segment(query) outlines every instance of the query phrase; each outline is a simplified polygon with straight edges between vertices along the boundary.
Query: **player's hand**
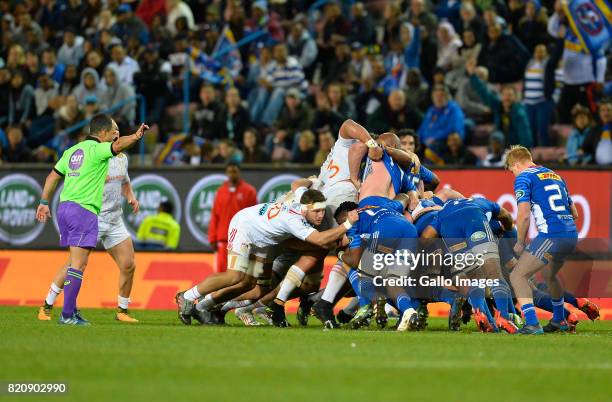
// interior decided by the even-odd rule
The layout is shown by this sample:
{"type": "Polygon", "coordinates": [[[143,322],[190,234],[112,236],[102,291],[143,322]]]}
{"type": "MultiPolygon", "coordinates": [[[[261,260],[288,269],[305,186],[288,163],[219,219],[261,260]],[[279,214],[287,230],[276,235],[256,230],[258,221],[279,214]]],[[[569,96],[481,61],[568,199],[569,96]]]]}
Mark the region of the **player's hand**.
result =
{"type": "Polygon", "coordinates": [[[368,150],[368,156],[371,160],[375,161],[379,161],[382,159],[383,153],[383,148],[379,146],[380,147],[370,148],[368,150]]]}
{"type": "Polygon", "coordinates": [[[143,123],[142,123],[138,129],[134,134],[137,138],[137,139],[141,139],[144,135],[145,131],[149,129],[149,126],[143,123]]]}
{"type": "Polygon", "coordinates": [[[37,209],[36,216],[37,220],[42,223],[44,223],[49,219],[47,218],[51,218],[50,210],[48,205],[44,205],[40,204],[37,209]]]}
{"type": "Polygon", "coordinates": [[[513,250],[516,255],[519,256],[522,254],[525,248],[525,244],[520,242],[517,242],[514,247],[513,250]]]}
{"type": "Polygon", "coordinates": [[[358,213],[356,210],[353,210],[348,212],[347,221],[348,219],[349,223],[353,224],[358,221],[359,218],[358,213]]]}
{"type": "Polygon", "coordinates": [[[128,200],[128,203],[132,208],[133,213],[136,214],[139,212],[139,201],[135,198],[128,200]]]}

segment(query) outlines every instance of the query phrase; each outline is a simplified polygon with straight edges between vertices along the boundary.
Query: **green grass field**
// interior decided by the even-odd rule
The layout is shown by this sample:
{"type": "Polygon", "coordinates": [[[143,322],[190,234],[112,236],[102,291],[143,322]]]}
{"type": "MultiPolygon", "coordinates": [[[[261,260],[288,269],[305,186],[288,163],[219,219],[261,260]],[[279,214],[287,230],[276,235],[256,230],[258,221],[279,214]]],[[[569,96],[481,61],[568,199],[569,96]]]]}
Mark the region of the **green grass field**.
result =
{"type": "Polygon", "coordinates": [[[64,381],[69,383],[69,394],[62,396],[0,396],[0,400],[79,401],[315,401],[514,401],[612,401],[612,322],[580,322],[578,334],[553,335],[522,337],[503,334],[479,334],[472,325],[457,333],[447,333],[445,319],[430,319],[429,330],[417,333],[397,333],[391,330],[323,331],[312,317],[310,327],[281,329],[268,327],[247,328],[233,320],[231,325],[220,327],[182,326],[172,311],[134,311],[141,324],[129,325],[114,322],[112,310],[84,310],[83,315],[94,323],[91,327],[64,327],[52,322],[37,322],[35,308],[1,307],[0,312],[0,381],[64,381]]]}

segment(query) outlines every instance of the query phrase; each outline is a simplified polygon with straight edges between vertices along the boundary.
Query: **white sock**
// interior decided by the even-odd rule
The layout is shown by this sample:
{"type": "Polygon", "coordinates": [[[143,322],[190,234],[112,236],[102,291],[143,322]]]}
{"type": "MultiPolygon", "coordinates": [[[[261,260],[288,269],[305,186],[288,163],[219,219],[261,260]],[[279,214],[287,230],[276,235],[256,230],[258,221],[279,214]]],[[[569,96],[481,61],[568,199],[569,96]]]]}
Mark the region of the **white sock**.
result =
{"type": "Polygon", "coordinates": [[[298,266],[292,265],[289,269],[282,283],[279,291],[276,298],[284,302],[286,302],[290,295],[292,291],[301,285],[301,283],[305,276],[305,274],[298,266]]]}
{"type": "Polygon", "coordinates": [[[49,305],[53,305],[56,299],[62,291],[62,288],[60,288],[54,283],[52,283],[49,290],[48,294],[45,300],[45,303],[49,305]]]}
{"type": "Polygon", "coordinates": [[[247,300],[235,301],[231,301],[227,302],[222,306],[221,311],[223,312],[227,312],[233,309],[244,307],[249,305],[253,302],[251,300],[247,300]]]}
{"type": "Polygon", "coordinates": [[[127,310],[130,302],[130,298],[128,297],[126,297],[118,296],[118,307],[122,309],[127,310]]]}
{"type": "Polygon", "coordinates": [[[338,293],[346,281],[347,276],[339,265],[335,264],[332,268],[328,280],[326,287],[323,294],[321,298],[329,303],[333,303],[338,293]]]}
{"type": "Polygon", "coordinates": [[[198,287],[197,285],[192,288],[186,291],[183,296],[185,300],[192,301],[194,301],[203,295],[199,294],[198,287]]]}
{"type": "Polygon", "coordinates": [[[208,309],[212,307],[216,304],[213,299],[211,295],[212,294],[209,294],[205,296],[203,300],[196,304],[196,309],[200,311],[208,310],[208,309]]]}

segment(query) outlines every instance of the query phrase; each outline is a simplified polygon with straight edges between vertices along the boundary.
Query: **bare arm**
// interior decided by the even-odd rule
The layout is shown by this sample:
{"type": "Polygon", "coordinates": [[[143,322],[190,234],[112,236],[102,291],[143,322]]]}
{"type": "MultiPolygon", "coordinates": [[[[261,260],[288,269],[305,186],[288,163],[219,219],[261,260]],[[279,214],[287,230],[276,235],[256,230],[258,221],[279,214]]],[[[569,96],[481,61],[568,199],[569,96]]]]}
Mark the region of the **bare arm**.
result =
{"type": "Polygon", "coordinates": [[[343,253],[339,254],[339,259],[340,258],[342,262],[350,267],[356,267],[359,265],[363,252],[363,248],[359,247],[349,249],[343,253]]]}
{"type": "Polygon", "coordinates": [[[579,216],[577,209],[574,203],[572,203],[570,207],[571,213],[574,220],[577,220],[579,216]]]}
{"type": "Polygon", "coordinates": [[[497,217],[498,221],[499,220],[503,227],[505,231],[511,231],[514,223],[511,214],[504,208],[500,208],[500,212],[497,217]]]}
{"type": "Polygon", "coordinates": [[[40,204],[37,209],[36,216],[37,220],[43,223],[47,221],[47,219],[51,217],[48,201],[53,194],[59,182],[63,177],[54,170],[52,170],[46,178],[43,190],[41,197],[41,201],[46,202],[46,204],[40,204]]]}
{"type": "Polygon", "coordinates": [[[125,181],[127,182],[122,183],[122,195],[126,198],[127,202],[131,205],[134,214],[138,213],[139,209],[139,203],[133,191],[133,189],[130,181],[125,181]]]}
{"type": "MultiPolygon", "coordinates": [[[[335,241],[340,238],[348,231],[344,224],[331,229],[323,231],[315,231],[308,236],[305,240],[310,243],[323,247],[335,241]]],[[[347,221],[353,224],[358,221],[358,214],[356,210],[353,210],[348,213],[347,221]]]]}
{"type": "Polygon", "coordinates": [[[444,188],[440,190],[435,194],[435,195],[443,201],[445,202],[449,200],[461,199],[465,198],[462,194],[450,188],[444,188]]]}
{"type": "Polygon", "coordinates": [[[420,161],[417,155],[412,152],[399,149],[395,148],[385,147],[385,150],[392,159],[397,163],[404,169],[408,169],[414,164],[415,171],[419,172],[420,168],[420,161]]]}
{"type": "Polygon", "coordinates": [[[372,140],[372,138],[368,131],[362,126],[351,119],[347,119],[342,125],[339,130],[339,137],[346,139],[355,139],[365,144],[370,140],[372,140]]]}
{"type": "Polygon", "coordinates": [[[350,179],[354,183],[358,189],[359,178],[359,174],[361,162],[368,151],[368,149],[366,145],[360,142],[353,144],[349,150],[349,165],[350,179]]]}
{"type": "Polygon", "coordinates": [[[295,192],[298,188],[303,187],[310,188],[313,184],[311,180],[306,178],[299,178],[295,180],[294,180],[291,185],[291,191],[295,192]]]}
{"type": "Polygon", "coordinates": [[[142,138],[145,132],[149,127],[143,123],[135,133],[131,135],[120,137],[112,143],[112,150],[114,154],[118,154],[118,153],[131,147],[142,138]]]}
{"type": "Polygon", "coordinates": [[[518,203],[518,212],[516,225],[517,227],[517,245],[524,247],[530,223],[530,207],[529,203],[525,202],[518,203]]]}
{"type": "Polygon", "coordinates": [[[439,178],[436,174],[432,172],[433,174],[433,178],[431,182],[424,185],[425,189],[425,190],[434,191],[438,187],[440,183],[440,179],[439,178]]]}

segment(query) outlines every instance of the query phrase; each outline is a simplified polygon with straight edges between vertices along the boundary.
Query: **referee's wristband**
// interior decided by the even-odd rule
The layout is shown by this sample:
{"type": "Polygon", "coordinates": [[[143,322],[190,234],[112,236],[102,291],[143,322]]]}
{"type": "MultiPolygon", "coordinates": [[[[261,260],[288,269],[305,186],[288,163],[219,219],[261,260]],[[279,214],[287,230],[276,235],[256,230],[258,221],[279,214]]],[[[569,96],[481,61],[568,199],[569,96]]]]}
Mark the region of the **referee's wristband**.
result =
{"type": "Polygon", "coordinates": [[[42,205],[47,205],[47,206],[49,205],[49,201],[44,199],[40,199],[39,204],[42,205]]]}
{"type": "Polygon", "coordinates": [[[379,147],[378,143],[373,139],[371,139],[366,142],[366,146],[369,148],[375,148],[379,147]]]}
{"type": "Polygon", "coordinates": [[[343,224],[343,225],[346,229],[347,231],[351,229],[352,228],[352,224],[348,221],[350,220],[346,220],[343,224]]]}

